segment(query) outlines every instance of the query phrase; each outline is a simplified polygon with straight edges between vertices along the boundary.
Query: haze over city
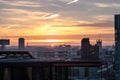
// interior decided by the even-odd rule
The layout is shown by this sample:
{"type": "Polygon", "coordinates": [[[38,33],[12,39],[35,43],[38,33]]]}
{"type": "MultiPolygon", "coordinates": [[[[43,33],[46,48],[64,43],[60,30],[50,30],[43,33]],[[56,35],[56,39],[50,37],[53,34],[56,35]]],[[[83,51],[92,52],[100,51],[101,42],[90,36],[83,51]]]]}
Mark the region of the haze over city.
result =
{"type": "Polygon", "coordinates": [[[92,44],[94,44],[95,40],[101,38],[103,42],[103,45],[113,45],[114,43],[114,14],[119,14],[120,2],[119,0],[33,0],[5,0],[0,0],[0,33],[0,38],[9,38],[11,41],[11,45],[17,45],[17,39],[20,37],[24,37],[29,44],[32,45],[42,45],[63,44],[80,45],[80,42],[83,37],[89,37],[91,41],[92,44]]]}

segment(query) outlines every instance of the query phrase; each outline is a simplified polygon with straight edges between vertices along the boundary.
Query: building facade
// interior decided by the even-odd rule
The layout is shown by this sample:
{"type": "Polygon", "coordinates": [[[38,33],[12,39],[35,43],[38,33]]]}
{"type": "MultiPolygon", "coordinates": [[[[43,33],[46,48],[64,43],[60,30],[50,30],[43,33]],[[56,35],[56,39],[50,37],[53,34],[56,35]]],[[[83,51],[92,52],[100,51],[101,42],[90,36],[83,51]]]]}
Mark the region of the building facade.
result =
{"type": "Polygon", "coordinates": [[[120,73],[120,13],[119,15],[115,15],[115,62],[116,76],[116,80],[120,80],[120,75],[119,77],[120,73]]]}
{"type": "Polygon", "coordinates": [[[25,39],[23,38],[19,38],[18,42],[19,46],[18,44],[19,48],[19,50],[24,50],[25,48],[25,39]]]}
{"type": "Polygon", "coordinates": [[[81,59],[84,60],[88,60],[90,51],[89,48],[90,50],[90,45],[89,38],[83,38],[81,41],[81,59]]]}
{"type": "Polygon", "coordinates": [[[96,45],[99,46],[99,54],[101,52],[102,48],[102,40],[98,39],[97,41],[96,39],[96,45]]]}
{"type": "Polygon", "coordinates": [[[81,59],[84,60],[98,60],[99,58],[99,47],[96,43],[96,45],[91,45],[89,39],[90,38],[83,38],[81,42],[81,59]]]}

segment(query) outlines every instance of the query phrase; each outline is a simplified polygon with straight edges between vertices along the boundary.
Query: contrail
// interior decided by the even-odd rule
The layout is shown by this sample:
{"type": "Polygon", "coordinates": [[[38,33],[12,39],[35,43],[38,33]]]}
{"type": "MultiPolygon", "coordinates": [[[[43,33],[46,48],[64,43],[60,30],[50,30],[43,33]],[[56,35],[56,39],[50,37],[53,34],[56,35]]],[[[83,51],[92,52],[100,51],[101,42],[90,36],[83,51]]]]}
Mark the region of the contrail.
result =
{"type": "Polygon", "coordinates": [[[67,4],[71,4],[79,1],[80,0],[74,0],[72,1],[67,3],[67,4]]]}

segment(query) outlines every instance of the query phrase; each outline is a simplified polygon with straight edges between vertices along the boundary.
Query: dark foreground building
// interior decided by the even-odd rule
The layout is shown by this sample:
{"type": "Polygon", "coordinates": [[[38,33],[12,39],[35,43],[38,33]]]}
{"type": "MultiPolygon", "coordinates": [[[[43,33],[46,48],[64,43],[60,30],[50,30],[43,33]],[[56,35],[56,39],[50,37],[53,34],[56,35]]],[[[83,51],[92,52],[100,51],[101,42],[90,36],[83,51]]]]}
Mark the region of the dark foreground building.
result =
{"type": "Polygon", "coordinates": [[[120,13],[119,15],[115,15],[115,62],[116,76],[116,80],[120,80],[120,13]]]}
{"type": "Polygon", "coordinates": [[[8,56],[6,57],[1,59],[0,62],[0,80],[84,80],[82,79],[91,80],[100,80],[104,79],[108,80],[108,74],[106,70],[106,72],[102,72],[102,68],[103,64],[107,69],[108,67],[106,63],[107,62],[99,61],[73,61],[55,60],[44,60],[44,61],[39,59],[35,59],[31,58],[31,54],[30,56],[29,53],[24,51],[24,52],[9,51],[5,52],[4,51],[0,52],[1,55],[0,56],[4,56],[2,55],[8,56]],[[82,71],[84,70],[85,66],[86,68],[90,67],[89,72],[90,75],[84,75],[84,73],[82,72],[88,72],[88,71],[82,71]],[[19,56],[19,58],[15,58],[15,56],[19,56]],[[8,57],[11,56],[13,57],[8,57]],[[5,55],[6,54],[8,55],[5,55]],[[21,54],[23,55],[20,55],[21,54]]]}

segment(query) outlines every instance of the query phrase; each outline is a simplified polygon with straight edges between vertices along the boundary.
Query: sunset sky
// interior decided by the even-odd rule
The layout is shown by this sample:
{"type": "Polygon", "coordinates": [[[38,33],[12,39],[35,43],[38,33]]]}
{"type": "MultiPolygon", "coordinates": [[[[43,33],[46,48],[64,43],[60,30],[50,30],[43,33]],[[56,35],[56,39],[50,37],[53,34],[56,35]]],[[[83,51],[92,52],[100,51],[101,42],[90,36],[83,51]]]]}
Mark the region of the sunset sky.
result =
{"type": "Polygon", "coordinates": [[[17,45],[17,39],[20,37],[24,37],[29,44],[30,45],[40,45],[65,44],[80,45],[81,39],[85,37],[90,37],[91,43],[91,44],[95,44],[96,39],[100,39],[99,38],[103,40],[103,45],[113,45],[114,43],[114,14],[119,14],[120,12],[120,0],[0,0],[0,38],[4,39],[9,38],[11,41],[11,45],[17,45]]]}

